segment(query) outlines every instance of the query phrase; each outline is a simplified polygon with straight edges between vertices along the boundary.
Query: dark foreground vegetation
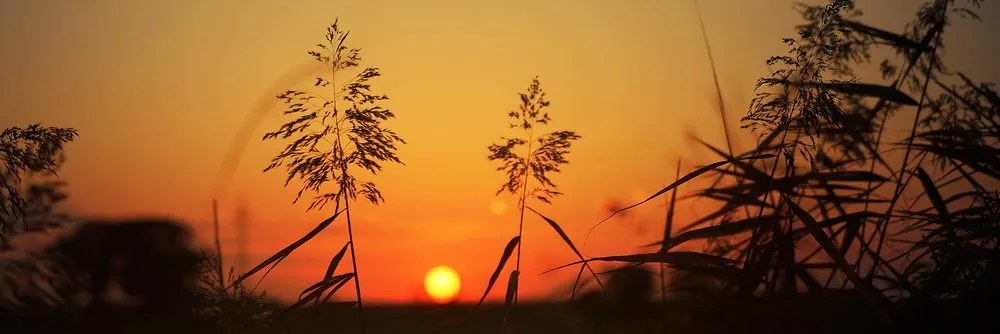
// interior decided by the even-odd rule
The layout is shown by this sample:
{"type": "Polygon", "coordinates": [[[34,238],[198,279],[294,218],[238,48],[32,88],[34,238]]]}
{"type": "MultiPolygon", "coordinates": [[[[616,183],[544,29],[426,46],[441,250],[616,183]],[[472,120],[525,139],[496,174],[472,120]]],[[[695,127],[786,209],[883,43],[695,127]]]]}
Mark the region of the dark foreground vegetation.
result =
{"type": "MultiPolygon", "coordinates": [[[[291,305],[279,305],[254,289],[257,281],[291,253],[342,216],[350,229],[350,209],[358,195],[376,205],[383,199],[375,184],[358,178],[378,173],[383,163],[398,163],[394,146],[405,142],[379,123],[395,116],[378,105],[388,97],[372,93],[369,81],[381,75],[377,68],[359,68],[359,50],[344,46],[348,34],[333,24],[313,57],[335,71],[360,71],[346,84],[317,78],[315,89],[333,91],[333,101],[306,91],[289,91],[279,96],[296,118],[264,139],[293,140],[267,168],[287,167],[289,179],[301,178],[304,192],[316,192],[310,210],[332,204],[331,216],[309,233],[244,274],[225,270],[216,252],[196,252],[184,225],[165,220],[118,222],[77,222],[56,208],[66,196],[54,175],[60,164],[62,146],[76,138],[74,129],[34,127],[6,129],[0,136],[0,182],[0,333],[178,333],[310,333],[314,332],[427,333],[665,333],[792,333],[1000,332],[1000,136],[1000,98],[994,85],[945,64],[945,33],[956,20],[976,20],[980,0],[935,0],[927,2],[901,31],[865,24],[851,0],[834,0],[823,6],[800,6],[805,21],[795,38],[784,39],[789,53],[766,60],[773,73],[761,80],[741,126],[758,138],[752,145],[734,145],[729,127],[725,149],[702,143],[719,161],[687,170],[643,201],[620,209],[590,228],[600,234],[600,224],[615,224],[614,216],[661,197],[670,198],[661,240],[634,254],[585,257],[558,224],[525,202],[548,203],[558,192],[548,176],[565,164],[571,141],[582,138],[573,131],[559,131],[539,137],[533,127],[548,124],[547,101],[537,78],[521,98],[521,110],[510,114],[528,139],[512,138],[490,147],[490,156],[510,178],[503,188],[519,198],[522,224],[542,222],[553,228],[580,259],[554,270],[579,270],[568,303],[518,303],[519,253],[507,280],[505,303],[495,305],[401,306],[363,305],[356,272],[336,273],[348,250],[354,264],[354,234],[331,260],[328,271],[291,305]],[[673,219],[677,203],[695,200],[714,204],[715,211],[688,222],[673,219]],[[55,241],[33,249],[19,247],[14,239],[32,233],[49,235],[55,241]],[[357,300],[337,302],[331,295],[353,281],[357,300]],[[882,78],[859,78],[856,69],[876,64],[882,78]],[[317,133],[302,131],[327,118],[336,126],[317,133]],[[598,262],[612,262],[616,269],[604,274],[593,269],[598,262]],[[894,138],[890,124],[907,124],[902,138],[894,138]],[[679,251],[678,245],[704,244],[702,251],[679,251]],[[691,189],[693,179],[711,186],[691,189]]],[[[523,236],[519,233],[506,247],[488,286],[502,285],[501,275],[523,236]]]]}

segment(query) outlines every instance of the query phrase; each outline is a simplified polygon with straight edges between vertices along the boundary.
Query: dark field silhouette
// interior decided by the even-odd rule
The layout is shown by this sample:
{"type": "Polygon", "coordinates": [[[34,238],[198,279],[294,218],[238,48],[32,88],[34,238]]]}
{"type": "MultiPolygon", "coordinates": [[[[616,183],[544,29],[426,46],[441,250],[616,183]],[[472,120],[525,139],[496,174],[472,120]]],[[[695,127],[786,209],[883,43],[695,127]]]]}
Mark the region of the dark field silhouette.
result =
{"type": "Polygon", "coordinates": [[[63,332],[104,333],[122,333],[142,331],[165,332],[185,331],[195,327],[197,320],[190,312],[196,305],[196,282],[200,258],[190,246],[190,233],[184,225],[167,220],[136,220],[132,221],[96,221],[84,223],[41,253],[3,264],[5,293],[9,298],[2,304],[5,329],[14,333],[63,332]]]}

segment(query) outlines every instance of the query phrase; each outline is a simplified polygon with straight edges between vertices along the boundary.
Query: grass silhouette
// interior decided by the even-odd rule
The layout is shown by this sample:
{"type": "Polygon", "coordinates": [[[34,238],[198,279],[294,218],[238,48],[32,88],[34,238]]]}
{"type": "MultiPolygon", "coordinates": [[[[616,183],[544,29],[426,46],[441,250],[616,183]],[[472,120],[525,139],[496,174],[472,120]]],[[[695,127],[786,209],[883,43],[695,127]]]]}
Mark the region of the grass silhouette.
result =
{"type": "MultiPolygon", "coordinates": [[[[696,169],[643,201],[614,212],[613,216],[664,195],[694,178],[712,174],[730,180],[732,186],[719,183],[688,196],[719,202],[719,209],[690,223],[675,236],[665,233],[660,252],[594,257],[586,261],[659,263],[694,273],[710,275],[723,283],[716,300],[793,300],[802,295],[849,289],[874,316],[865,330],[919,329],[918,321],[933,323],[933,318],[918,319],[900,306],[912,303],[930,308],[933,298],[961,301],[943,286],[944,277],[962,276],[993,297],[996,285],[982,280],[993,275],[997,254],[993,214],[987,206],[997,194],[981,184],[996,181],[995,165],[977,155],[957,153],[974,147],[992,158],[997,147],[997,98],[991,84],[976,84],[963,74],[950,74],[941,63],[941,39],[951,13],[969,13],[951,1],[935,1],[923,6],[906,34],[896,34],[860,23],[852,1],[833,1],[827,6],[804,6],[800,9],[808,22],[799,28],[799,38],[785,39],[790,53],[767,60],[773,75],[761,79],[743,126],[761,136],[756,148],[737,155],[703,144],[724,160],[696,169]],[[893,76],[898,68],[905,68],[890,86],[862,82],[852,77],[854,66],[868,61],[869,49],[884,45],[902,55],[902,65],[882,64],[884,76],[893,76]],[[900,143],[883,143],[881,135],[889,118],[898,110],[913,110],[912,128],[900,143]],[[678,245],[702,239],[725,239],[736,247],[703,253],[668,251],[678,245]],[[965,268],[933,255],[943,249],[972,251],[959,260],[965,268]],[[907,188],[922,193],[903,208],[898,206],[907,188]],[[954,194],[942,194],[941,188],[965,181],[964,189],[954,194]],[[958,224],[952,214],[956,211],[968,214],[958,224]],[[977,227],[960,232],[952,230],[958,226],[977,227]],[[955,87],[947,84],[949,77],[959,79],[955,87]],[[896,251],[900,245],[908,245],[909,250],[896,251]],[[935,82],[941,90],[930,90],[935,82]]],[[[996,309],[996,305],[981,298],[964,297],[972,308],[996,309]]],[[[977,332],[996,325],[981,319],[959,325],[977,332]]],[[[828,298],[801,303],[812,307],[832,301],[828,298]]]]}
{"type": "Polygon", "coordinates": [[[346,219],[349,240],[333,258],[323,279],[303,291],[298,302],[289,307],[293,309],[310,302],[325,303],[345,284],[353,280],[355,288],[362,332],[366,331],[364,309],[350,209],[352,203],[359,195],[376,205],[384,200],[376,185],[370,181],[358,181],[359,173],[377,174],[385,163],[401,163],[396,154],[396,145],[405,143],[403,139],[391,130],[382,126],[381,122],[393,118],[395,114],[379,105],[389,97],[374,93],[370,81],[382,75],[376,67],[363,67],[355,73],[350,73],[361,66],[360,49],[348,47],[346,43],[350,31],[342,31],[336,20],[327,30],[324,43],[317,44],[318,49],[308,54],[327,67],[330,75],[317,77],[313,85],[319,92],[292,90],[279,94],[277,98],[287,105],[284,114],[294,118],[277,129],[264,135],[263,140],[294,138],[268,165],[265,171],[284,166],[287,170],[286,187],[294,178],[304,181],[293,202],[298,201],[306,191],[317,193],[306,210],[321,209],[330,202],[336,203],[333,215],[319,224],[315,229],[236,279],[235,285],[270,265],[265,275],[293,251],[331,224],[341,213],[346,219]],[[338,275],[334,274],[348,247],[351,255],[352,272],[338,275]],[[333,191],[326,189],[332,185],[333,191]]]}
{"type": "MultiPolygon", "coordinates": [[[[582,260],[583,256],[558,223],[527,206],[527,200],[534,199],[549,204],[554,197],[562,194],[550,178],[550,174],[560,172],[560,166],[569,163],[566,157],[571,147],[572,142],[581,138],[576,132],[563,130],[535,136],[535,129],[548,125],[552,120],[547,110],[543,110],[551,104],[541,87],[539,79],[535,77],[526,92],[519,94],[521,104],[517,110],[509,112],[510,128],[522,130],[524,137],[503,137],[500,144],[493,144],[488,147],[490,154],[487,159],[502,163],[497,169],[506,173],[507,179],[496,194],[506,192],[517,196],[519,211],[518,233],[507,245],[479,303],[483,303],[504,268],[505,264],[516,248],[515,268],[510,274],[505,298],[506,312],[504,324],[516,306],[518,299],[518,278],[520,271],[522,237],[526,209],[534,213],[544,220],[561,238],[572,251],[582,260]],[[536,185],[528,192],[533,179],[536,185]]],[[[590,270],[600,285],[600,280],[591,268],[585,263],[581,267],[581,274],[584,267],[590,270]]]]}

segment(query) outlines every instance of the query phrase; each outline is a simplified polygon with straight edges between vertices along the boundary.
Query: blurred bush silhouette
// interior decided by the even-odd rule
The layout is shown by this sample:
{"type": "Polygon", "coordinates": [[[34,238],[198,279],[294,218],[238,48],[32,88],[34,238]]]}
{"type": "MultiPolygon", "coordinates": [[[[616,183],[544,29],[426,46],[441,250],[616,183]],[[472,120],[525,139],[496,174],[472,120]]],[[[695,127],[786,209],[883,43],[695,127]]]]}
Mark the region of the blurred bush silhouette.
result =
{"type": "Polygon", "coordinates": [[[73,332],[91,333],[176,332],[196,330],[201,325],[191,311],[197,302],[196,280],[200,258],[190,246],[191,232],[181,223],[160,219],[138,219],[118,221],[92,221],[84,223],[43,251],[3,263],[0,267],[0,324],[6,333],[73,332]]]}

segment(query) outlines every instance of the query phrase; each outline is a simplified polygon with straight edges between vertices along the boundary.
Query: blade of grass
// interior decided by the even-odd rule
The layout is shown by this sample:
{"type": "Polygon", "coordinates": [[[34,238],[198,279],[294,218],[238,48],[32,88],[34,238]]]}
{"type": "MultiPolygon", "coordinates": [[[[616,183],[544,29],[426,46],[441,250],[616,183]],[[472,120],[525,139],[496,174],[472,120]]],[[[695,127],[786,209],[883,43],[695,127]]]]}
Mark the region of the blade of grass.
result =
{"type": "Polygon", "coordinates": [[[816,220],[807,212],[795,203],[786,195],[784,195],[787,204],[791,210],[799,219],[803,224],[816,242],[823,248],[828,255],[862,295],[881,311],[880,316],[884,318],[888,323],[892,323],[890,318],[886,312],[885,308],[889,303],[884,296],[877,292],[867,281],[863,280],[842,255],[834,243],[823,231],[816,220]]]}
{"type": "MultiPolygon", "coordinates": [[[[692,172],[687,174],[674,182],[663,188],[647,198],[639,202],[615,211],[606,218],[589,228],[591,230],[606,222],[618,214],[644,204],[657,197],[689,181],[694,178],[719,167],[730,163],[730,161],[719,161],[699,168],[692,172]]],[[[769,154],[765,154],[735,159],[733,160],[751,160],[772,157],[773,155],[769,154]]]]}
{"type": "Polygon", "coordinates": [[[679,265],[698,266],[712,266],[721,267],[731,265],[734,261],[730,259],[718,256],[698,252],[680,251],[675,252],[662,252],[633,254],[614,256],[596,257],[581,261],[577,261],[548,270],[543,273],[547,273],[571,266],[587,262],[599,261],[604,262],[620,262],[663,263],[679,265]]]}
{"type": "MultiPolygon", "coordinates": [[[[347,273],[346,275],[351,275],[346,278],[339,281],[327,294],[320,303],[325,303],[329,301],[332,297],[334,293],[344,286],[347,282],[356,277],[354,273],[347,273]]],[[[355,301],[350,303],[356,303],[355,301]]]]}
{"type": "MultiPolygon", "coordinates": [[[[923,84],[921,91],[920,101],[917,106],[909,135],[907,138],[906,148],[896,181],[896,183],[892,198],[889,203],[886,212],[886,217],[892,213],[896,203],[908,183],[910,179],[905,182],[902,179],[906,173],[911,153],[914,147],[914,139],[924,108],[924,102],[927,98],[928,94],[928,88],[938,59],[936,53],[940,45],[940,35],[937,36],[933,47],[930,52],[931,56],[928,67],[926,69],[924,75],[926,79],[923,84]]],[[[878,259],[881,259],[881,253],[888,229],[887,225],[889,221],[883,221],[880,225],[881,228],[879,232],[877,245],[875,249],[875,260],[872,265],[868,276],[876,275],[878,259]]],[[[935,26],[939,34],[943,28],[943,20],[935,26]]],[[[947,3],[944,3],[945,9],[947,8],[947,3]]]]}
{"type": "MultiPolygon", "coordinates": [[[[563,240],[568,247],[574,252],[581,261],[583,261],[584,257],[565,232],[558,224],[558,223],[547,217],[530,207],[526,207],[526,208],[540,217],[551,226],[563,240]]],[[[584,261],[583,265],[593,276],[603,291],[605,287],[598,276],[588,264],[584,261]]],[[[574,292],[576,288],[574,285],[574,292]]]]}
{"type": "Polygon", "coordinates": [[[298,300],[283,311],[282,315],[290,311],[306,305],[311,301],[315,301],[319,302],[323,294],[328,292],[328,297],[324,298],[322,302],[325,302],[329,300],[330,296],[354,277],[354,273],[344,273],[319,282],[311,286],[302,292],[298,300]]]}
{"type": "Polygon", "coordinates": [[[859,22],[845,19],[841,19],[840,23],[858,32],[872,36],[888,42],[896,47],[906,49],[914,52],[918,51],[922,52],[925,51],[926,46],[907,37],[899,35],[895,33],[869,26],[859,22]]]}
{"type": "Polygon", "coordinates": [[[698,239],[715,238],[728,236],[748,231],[764,223],[773,223],[779,221],[785,217],[780,216],[770,215],[757,218],[750,218],[722,224],[688,231],[680,234],[668,241],[662,242],[661,252],[665,252],[687,241],[698,239]]]}
{"type": "Polygon", "coordinates": [[[713,80],[716,91],[716,95],[724,134],[726,141],[728,152],[733,156],[733,146],[729,131],[729,127],[725,109],[723,97],[712,52],[704,22],[699,4],[697,0],[693,0],[694,3],[698,19],[707,53],[707,58],[711,67],[713,80]]]}
{"type": "Polygon", "coordinates": [[[853,95],[879,98],[899,104],[904,105],[918,105],[918,102],[911,97],[893,87],[874,84],[850,82],[803,82],[786,80],[780,83],[795,87],[808,87],[834,91],[849,95],[853,95]]]}
{"type": "Polygon", "coordinates": [[[264,268],[270,265],[274,266],[290,254],[299,247],[310,240],[323,230],[333,223],[343,210],[337,210],[333,215],[320,223],[312,230],[305,235],[279,251],[250,270],[240,276],[230,284],[227,287],[232,287],[239,284],[246,279],[250,277],[264,268]]]}
{"type": "Polygon", "coordinates": [[[506,325],[506,324],[517,302],[518,281],[519,277],[519,271],[514,269],[510,274],[507,287],[507,291],[505,297],[505,315],[501,326],[506,325]]]}
{"type": "Polygon", "coordinates": [[[480,307],[494,285],[509,258],[516,247],[519,243],[520,239],[521,238],[516,236],[509,241],[505,247],[505,248],[497,266],[488,283],[488,285],[484,293],[478,303],[476,308],[480,307]]]}
{"type": "Polygon", "coordinates": [[[950,221],[950,215],[946,204],[942,198],[938,189],[932,180],[923,168],[917,166],[916,170],[916,174],[926,191],[927,196],[939,213],[940,221],[943,225],[944,224],[950,221]]]}
{"type": "Polygon", "coordinates": [[[333,277],[334,272],[345,254],[347,249],[351,242],[347,242],[340,250],[331,260],[326,272],[324,276],[325,278],[329,278],[333,277]]]}

